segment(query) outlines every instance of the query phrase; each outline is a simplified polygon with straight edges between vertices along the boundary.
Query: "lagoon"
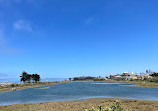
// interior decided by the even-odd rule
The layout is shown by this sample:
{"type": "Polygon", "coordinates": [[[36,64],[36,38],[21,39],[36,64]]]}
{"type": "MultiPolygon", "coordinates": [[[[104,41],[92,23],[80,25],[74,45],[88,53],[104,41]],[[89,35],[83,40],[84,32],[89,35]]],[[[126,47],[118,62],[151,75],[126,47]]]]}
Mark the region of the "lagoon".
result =
{"type": "Polygon", "coordinates": [[[149,100],[158,101],[158,88],[156,87],[136,87],[130,86],[134,84],[130,84],[126,83],[113,84],[109,84],[105,82],[67,82],[69,83],[64,83],[53,85],[31,88],[20,90],[15,91],[5,92],[0,93],[0,105],[7,105],[21,103],[32,103],[49,102],[62,101],[75,100],[93,98],[119,98],[132,99],[149,100]]]}

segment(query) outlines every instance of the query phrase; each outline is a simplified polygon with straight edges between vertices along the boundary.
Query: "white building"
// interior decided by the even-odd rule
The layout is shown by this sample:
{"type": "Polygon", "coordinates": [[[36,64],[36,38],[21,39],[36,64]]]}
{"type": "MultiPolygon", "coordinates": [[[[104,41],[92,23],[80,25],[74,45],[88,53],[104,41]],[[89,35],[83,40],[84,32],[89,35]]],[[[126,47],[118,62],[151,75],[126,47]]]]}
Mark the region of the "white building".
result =
{"type": "Polygon", "coordinates": [[[131,79],[131,76],[129,72],[124,72],[121,76],[122,78],[126,80],[131,79]]]}

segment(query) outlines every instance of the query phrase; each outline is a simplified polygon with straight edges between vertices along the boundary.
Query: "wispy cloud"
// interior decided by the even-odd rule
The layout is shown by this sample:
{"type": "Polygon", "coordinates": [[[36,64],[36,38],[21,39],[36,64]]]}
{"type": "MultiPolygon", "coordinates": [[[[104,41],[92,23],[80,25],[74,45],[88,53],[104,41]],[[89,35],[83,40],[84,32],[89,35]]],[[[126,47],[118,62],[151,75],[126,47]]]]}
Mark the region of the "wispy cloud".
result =
{"type": "Polygon", "coordinates": [[[23,20],[19,20],[15,22],[14,22],[13,26],[14,24],[14,29],[19,30],[23,30],[31,32],[33,31],[31,25],[28,21],[23,20]]]}

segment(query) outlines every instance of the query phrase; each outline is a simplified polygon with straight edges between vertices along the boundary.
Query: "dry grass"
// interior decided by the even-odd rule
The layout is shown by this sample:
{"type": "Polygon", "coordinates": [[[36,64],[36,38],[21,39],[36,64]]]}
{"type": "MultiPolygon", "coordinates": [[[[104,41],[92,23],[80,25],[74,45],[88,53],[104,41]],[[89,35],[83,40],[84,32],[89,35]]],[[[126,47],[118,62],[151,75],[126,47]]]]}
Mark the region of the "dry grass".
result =
{"type": "Polygon", "coordinates": [[[29,88],[37,87],[44,86],[58,84],[62,82],[40,82],[42,83],[37,83],[31,84],[33,83],[18,84],[14,84],[14,87],[10,86],[12,85],[7,85],[6,87],[2,87],[0,88],[0,92],[3,92],[12,91],[12,88],[15,88],[17,90],[29,88]]]}
{"type": "MultiPolygon", "coordinates": [[[[57,102],[43,103],[32,103],[20,104],[4,106],[0,106],[0,111],[84,111],[84,109],[89,108],[93,107],[91,106],[98,107],[96,106],[101,105],[106,106],[114,102],[116,99],[105,98],[97,98],[95,99],[88,99],[84,100],[68,101],[57,102]]],[[[118,100],[122,102],[122,105],[124,109],[132,109],[132,111],[158,111],[158,102],[154,101],[142,101],[138,100],[122,99],[117,99],[118,100]]]]}

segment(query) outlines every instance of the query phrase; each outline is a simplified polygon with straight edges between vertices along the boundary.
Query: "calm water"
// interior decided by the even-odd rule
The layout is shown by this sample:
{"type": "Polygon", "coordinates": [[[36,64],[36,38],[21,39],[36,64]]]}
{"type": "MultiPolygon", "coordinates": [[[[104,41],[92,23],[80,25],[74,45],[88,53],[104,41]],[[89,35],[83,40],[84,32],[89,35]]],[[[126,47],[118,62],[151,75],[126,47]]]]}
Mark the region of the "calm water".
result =
{"type": "Polygon", "coordinates": [[[153,100],[158,101],[158,88],[146,87],[133,87],[121,86],[126,84],[127,83],[117,84],[91,84],[94,83],[101,83],[99,82],[73,82],[71,83],[65,83],[54,85],[46,86],[44,87],[32,88],[21,90],[0,93],[0,105],[6,105],[20,103],[26,103],[31,102],[29,103],[40,102],[49,102],[58,101],[73,100],[91,98],[98,98],[102,97],[109,98],[127,98],[134,99],[149,100],[153,100]]]}

